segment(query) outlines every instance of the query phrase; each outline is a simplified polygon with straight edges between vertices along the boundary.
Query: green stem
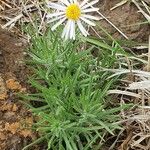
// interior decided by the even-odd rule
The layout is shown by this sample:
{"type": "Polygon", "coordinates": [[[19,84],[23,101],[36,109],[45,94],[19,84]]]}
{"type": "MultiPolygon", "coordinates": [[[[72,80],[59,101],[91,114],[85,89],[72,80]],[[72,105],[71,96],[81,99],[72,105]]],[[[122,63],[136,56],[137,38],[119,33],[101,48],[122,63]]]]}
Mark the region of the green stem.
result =
{"type": "Polygon", "coordinates": [[[46,136],[39,138],[35,141],[28,145],[23,148],[22,150],[26,150],[30,147],[31,147],[36,144],[39,143],[45,139],[47,135],[46,136]]]}

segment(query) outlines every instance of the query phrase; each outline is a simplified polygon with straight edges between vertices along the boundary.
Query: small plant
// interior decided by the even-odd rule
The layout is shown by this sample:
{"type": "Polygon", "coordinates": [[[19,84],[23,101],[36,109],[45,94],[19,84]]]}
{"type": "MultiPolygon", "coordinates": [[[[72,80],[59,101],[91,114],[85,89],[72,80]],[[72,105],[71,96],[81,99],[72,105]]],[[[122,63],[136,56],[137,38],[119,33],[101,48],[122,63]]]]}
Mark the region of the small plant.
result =
{"type": "MultiPolygon", "coordinates": [[[[30,53],[32,66],[36,72],[30,80],[31,85],[38,91],[36,93],[25,96],[29,100],[28,104],[34,115],[38,118],[36,123],[34,124],[34,128],[41,134],[41,138],[36,141],[46,140],[48,144],[47,149],[58,150],[82,150],[99,149],[104,141],[105,132],[112,134],[114,130],[120,128],[116,122],[120,119],[117,114],[122,107],[114,108],[109,108],[107,98],[107,92],[113,85],[117,81],[114,79],[110,80],[106,80],[110,74],[107,72],[100,72],[98,68],[100,64],[108,65],[105,63],[100,61],[98,57],[94,57],[90,52],[98,46],[88,45],[88,49],[84,49],[82,40],[68,41],[62,41],[60,37],[60,31],[53,33],[49,28],[43,36],[31,33],[32,38],[31,39],[32,45],[30,49],[30,53]],[[34,103],[34,107],[30,102],[34,103]]],[[[102,56],[104,58],[108,58],[107,63],[113,61],[108,57],[102,56]]]]}

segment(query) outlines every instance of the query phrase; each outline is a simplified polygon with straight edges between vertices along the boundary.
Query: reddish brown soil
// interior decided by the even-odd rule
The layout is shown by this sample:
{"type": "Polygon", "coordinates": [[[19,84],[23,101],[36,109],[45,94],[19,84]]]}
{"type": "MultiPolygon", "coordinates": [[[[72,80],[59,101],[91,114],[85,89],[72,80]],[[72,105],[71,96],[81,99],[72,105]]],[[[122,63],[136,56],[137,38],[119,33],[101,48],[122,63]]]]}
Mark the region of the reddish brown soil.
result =
{"type": "MultiPolygon", "coordinates": [[[[148,37],[150,34],[150,25],[148,24],[146,24],[136,25],[145,21],[147,20],[144,17],[138,10],[134,4],[129,2],[113,10],[109,10],[113,7],[118,3],[121,1],[119,0],[103,0],[99,2],[100,8],[100,12],[107,18],[118,28],[125,34],[128,38],[137,42],[144,42],[148,41],[148,37]],[[133,26],[130,26],[131,25],[133,26]]],[[[104,20],[100,20],[99,24],[111,35],[115,38],[118,39],[124,39],[124,37],[114,28],[106,21],[104,20]]],[[[102,36],[102,33],[101,34],[102,36]]]]}
{"type": "Polygon", "coordinates": [[[22,41],[24,40],[19,39],[12,34],[4,30],[0,29],[0,150],[20,150],[34,139],[36,138],[36,133],[32,132],[31,127],[33,123],[34,120],[30,111],[23,106],[19,101],[19,98],[15,95],[19,92],[26,92],[26,89],[25,84],[21,84],[26,81],[26,76],[23,74],[26,74],[24,67],[25,69],[25,67],[23,63],[23,51],[25,47],[25,45],[22,41]]]}

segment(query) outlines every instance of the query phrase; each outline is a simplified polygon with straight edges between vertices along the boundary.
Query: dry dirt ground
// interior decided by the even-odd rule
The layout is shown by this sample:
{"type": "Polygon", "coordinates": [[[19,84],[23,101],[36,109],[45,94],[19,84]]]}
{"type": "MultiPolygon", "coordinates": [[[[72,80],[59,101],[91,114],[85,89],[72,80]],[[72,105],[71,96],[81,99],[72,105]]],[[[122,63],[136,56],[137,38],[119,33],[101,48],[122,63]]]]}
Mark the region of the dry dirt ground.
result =
{"type": "Polygon", "coordinates": [[[33,122],[34,121],[30,111],[23,107],[16,95],[19,92],[26,92],[26,86],[25,82],[26,78],[25,74],[27,74],[27,72],[25,72],[25,67],[23,64],[23,51],[25,47],[25,45],[22,41],[24,40],[19,39],[16,37],[11,33],[4,30],[0,29],[0,150],[20,150],[31,141],[31,140],[36,138],[36,134],[32,132],[33,131],[29,128],[32,126],[33,122]]]}
{"type": "MultiPolygon", "coordinates": [[[[109,10],[112,8],[118,3],[121,1],[119,0],[103,0],[99,2],[100,4],[100,12],[106,17],[117,27],[125,34],[128,38],[137,42],[144,42],[148,41],[148,37],[150,34],[150,25],[148,24],[138,24],[143,22],[146,21],[146,20],[143,15],[139,12],[137,8],[134,4],[129,2],[124,5],[120,6],[113,10],[109,10]]],[[[114,38],[118,39],[123,39],[123,36],[116,31],[111,25],[104,20],[101,20],[100,23],[102,26],[102,27],[106,29],[108,33],[112,35],[114,38]]],[[[149,3],[150,5],[150,0],[149,3]]]]}
{"type": "MultiPolygon", "coordinates": [[[[30,71],[29,70],[24,63],[24,51],[27,46],[23,39],[12,33],[2,29],[0,29],[0,150],[21,150],[24,146],[28,144],[33,140],[37,138],[37,133],[33,132],[30,128],[33,124],[34,120],[30,111],[25,108],[19,101],[19,98],[15,95],[19,92],[28,92],[28,87],[26,83],[28,75],[30,71]]],[[[120,29],[131,39],[137,42],[142,42],[146,43],[148,40],[148,35],[150,35],[150,26],[147,24],[143,25],[129,26],[128,25],[134,24],[145,21],[145,19],[142,15],[133,4],[129,3],[126,4],[117,8],[110,12],[110,8],[111,8],[121,0],[103,0],[99,2],[100,12],[101,12],[120,29]]],[[[101,20],[100,23],[110,34],[117,39],[123,39],[122,35],[117,32],[110,24],[103,20],[101,20]]],[[[115,150],[121,149],[119,150],[127,150],[119,147],[118,145],[115,150]]],[[[99,31],[100,35],[104,34],[99,31]]],[[[44,150],[44,148],[40,148],[38,149],[44,150]]],[[[109,148],[104,148],[106,150],[109,148]]],[[[126,139],[126,137],[123,138],[126,139]]]]}

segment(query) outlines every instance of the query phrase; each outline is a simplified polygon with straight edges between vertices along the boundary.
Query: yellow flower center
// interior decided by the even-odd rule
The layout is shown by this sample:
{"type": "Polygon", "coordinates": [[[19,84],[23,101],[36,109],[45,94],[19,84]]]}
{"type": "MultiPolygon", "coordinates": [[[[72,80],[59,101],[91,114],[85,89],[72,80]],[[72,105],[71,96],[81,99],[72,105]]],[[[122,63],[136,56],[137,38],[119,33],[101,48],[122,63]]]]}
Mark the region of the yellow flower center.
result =
{"type": "Polygon", "coordinates": [[[66,16],[68,19],[77,20],[79,19],[81,15],[81,11],[78,5],[76,4],[73,4],[69,5],[66,9],[66,16]]]}

